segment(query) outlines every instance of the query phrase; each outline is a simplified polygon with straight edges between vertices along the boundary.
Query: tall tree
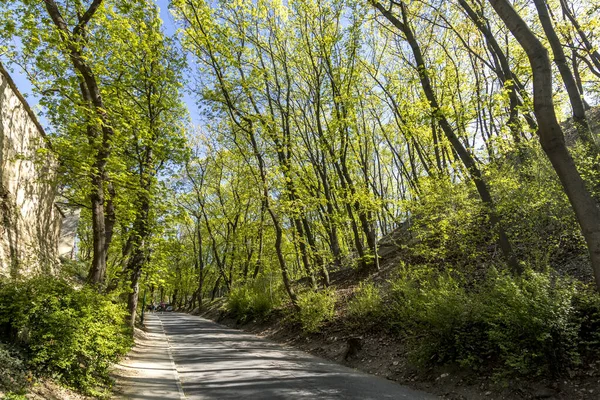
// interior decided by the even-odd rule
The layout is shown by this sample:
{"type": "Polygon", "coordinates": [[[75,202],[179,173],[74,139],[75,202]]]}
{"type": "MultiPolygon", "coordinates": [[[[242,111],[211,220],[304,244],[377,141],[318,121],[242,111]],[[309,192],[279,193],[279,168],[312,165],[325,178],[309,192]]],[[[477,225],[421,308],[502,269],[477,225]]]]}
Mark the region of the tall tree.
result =
{"type": "Polygon", "coordinates": [[[526,53],[533,70],[534,108],[539,125],[538,133],[542,147],[550,160],[560,180],[572,206],[588,246],[592,268],[595,276],[597,286],[600,290],[600,207],[590,193],[575,164],[566,146],[562,129],[557,120],[553,98],[552,71],[548,52],[535,34],[507,0],[488,0],[495,11],[515,37],[526,53]]]}
{"type": "Polygon", "coordinates": [[[497,210],[489,188],[474,157],[467,149],[456,134],[439,103],[430,79],[430,68],[426,65],[421,48],[415,36],[409,21],[409,15],[406,4],[402,1],[399,5],[402,21],[393,13],[391,6],[387,8],[377,1],[373,1],[373,6],[381,12],[383,16],[391,22],[394,27],[401,31],[412,50],[422,88],[430,104],[434,116],[448,140],[466,168],[474,182],[482,201],[487,205],[490,219],[498,237],[498,243],[509,266],[517,273],[521,272],[521,267],[517,260],[497,210]]]}

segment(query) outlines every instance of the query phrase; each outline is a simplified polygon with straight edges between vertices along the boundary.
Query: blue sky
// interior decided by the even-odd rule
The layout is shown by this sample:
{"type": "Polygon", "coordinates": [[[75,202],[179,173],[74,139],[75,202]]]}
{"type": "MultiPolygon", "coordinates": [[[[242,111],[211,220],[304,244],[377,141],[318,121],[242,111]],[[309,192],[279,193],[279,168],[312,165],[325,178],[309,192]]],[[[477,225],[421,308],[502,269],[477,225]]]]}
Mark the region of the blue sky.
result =
{"type": "MultiPolygon", "coordinates": [[[[27,77],[19,67],[9,64],[8,67],[12,67],[11,75],[20,92],[25,96],[28,102],[33,109],[39,116],[39,100],[32,91],[32,86],[27,77]]],[[[164,30],[167,35],[172,36],[176,34],[176,28],[174,20],[168,9],[169,0],[154,0],[160,9],[160,15],[164,24],[164,30]]],[[[189,93],[187,87],[183,94],[183,99],[189,110],[193,125],[199,125],[203,122],[198,112],[193,95],[189,93]]],[[[40,116],[40,122],[47,131],[51,131],[47,120],[40,116]]],[[[7,60],[2,60],[5,64],[7,60]]]]}

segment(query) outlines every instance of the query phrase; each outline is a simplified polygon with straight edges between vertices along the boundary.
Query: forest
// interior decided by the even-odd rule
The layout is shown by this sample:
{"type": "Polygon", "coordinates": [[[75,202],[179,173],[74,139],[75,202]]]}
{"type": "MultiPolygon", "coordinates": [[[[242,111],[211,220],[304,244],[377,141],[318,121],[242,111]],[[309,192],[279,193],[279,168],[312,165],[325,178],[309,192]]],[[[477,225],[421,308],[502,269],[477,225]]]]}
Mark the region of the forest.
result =
{"type": "MultiPolygon", "coordinates": [[[[20,1],[0,2],[0,58],[28,77],[57,159],[59,196],[67,203],[81,209],[75,260],[62,260],[61,276],[1,283],[0,294],[13,306],[0,308],[0,327],[16,343],[23,328],[52,330],[56,319],[47,318],[48,325],[35,325],[49,308],[29,308],[30,298],[69,292],[70,305],[52,305],[51,312],[92,301],[102,316],[89,317],[98,336],[118,338],[110,361],[126,352],[134,325],[147,305],[165,303],[180,311],[199,313],[209,309],[242,324],[252,321],[280,321],[308,342],[339,326],[357,336],[384,333],[405,345],[408,362],[421,372],[448,365],[497,379],[549,379],[594,371],[600,352],[600,0],[174,0],[168,1],[80,0],[20,1]]],[[[52,348],[40,339],[37,347],[29,345],[33,368],[43,374],[57,372],[66,385],[93,393],[110,362],[104,361],[83,375],[71,367],[83,349],[52,348]]]]}

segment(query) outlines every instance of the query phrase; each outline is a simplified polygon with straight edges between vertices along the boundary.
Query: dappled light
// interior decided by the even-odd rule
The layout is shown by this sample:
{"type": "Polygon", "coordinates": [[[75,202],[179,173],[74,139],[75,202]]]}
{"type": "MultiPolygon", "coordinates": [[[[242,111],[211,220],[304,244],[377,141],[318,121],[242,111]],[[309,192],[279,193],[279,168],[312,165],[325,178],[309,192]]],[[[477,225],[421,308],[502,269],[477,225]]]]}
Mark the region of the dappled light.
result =
{"type": "Polygon", "coordinates": [[[213,0],[65,0],[21,1],[0,4],[0,70],[0,393],[12,399],[37,396],[160,399],[311,398],[582,399],[598,397],[600,385],[600,0],[213,0]]]}

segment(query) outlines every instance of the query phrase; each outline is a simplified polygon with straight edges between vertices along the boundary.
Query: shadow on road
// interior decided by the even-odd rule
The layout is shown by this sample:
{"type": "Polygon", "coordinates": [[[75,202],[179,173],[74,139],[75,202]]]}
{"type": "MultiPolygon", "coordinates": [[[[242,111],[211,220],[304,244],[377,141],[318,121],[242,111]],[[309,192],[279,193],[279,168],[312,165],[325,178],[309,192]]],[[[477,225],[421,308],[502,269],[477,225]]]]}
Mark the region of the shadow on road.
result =
{"type": "Polygon", "coordinates": [[[231,329],[199,317],[176,313],[158,315],[163,324],[186,399],[362,399],[396,399],[429,400],[437,397],[405,387],[381,378],[361,373],[348,368],[260,338],[253,335],[231,329]]]}

